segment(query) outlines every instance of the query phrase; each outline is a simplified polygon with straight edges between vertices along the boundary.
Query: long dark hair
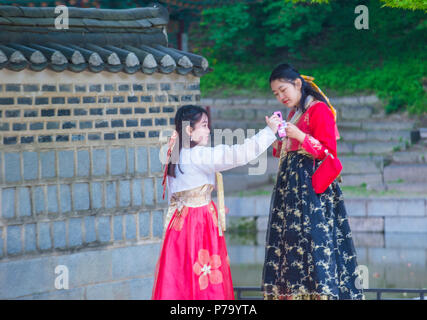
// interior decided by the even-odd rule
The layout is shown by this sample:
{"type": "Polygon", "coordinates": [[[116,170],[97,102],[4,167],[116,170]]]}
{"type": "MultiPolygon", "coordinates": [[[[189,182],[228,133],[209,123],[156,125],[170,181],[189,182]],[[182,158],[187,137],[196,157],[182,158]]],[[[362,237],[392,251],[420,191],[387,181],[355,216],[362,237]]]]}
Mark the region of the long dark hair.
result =
{"type": "Polygon", "coordinates": [[[301,99],[299,105],[296,107],[303,112],[305,111],[305,104],[306,100],[309,95],[313,96],[317,100],[322,101],[327,104],[326,100],[319,92],[312,88],[310,84],[305,81],[301,76],[299,72],[292,66],[288,64],[284,63],[275,67],[271,74],[269,79],[269,83],[275,80],[283,80],[290,83],[295,84],[295,80],[298,78],[302,81],[301,92],[301,99]]]}
{"type": "Polygon", "coordinates": [[[196,123],[200,121],[204,113],[209,118],[208,112],[200,106],[194,105],[183,105],[177,110],[174,121],[175,125],[175,129],[178,133],[178,137],[174,148],[171,155],[171,163],[169,163],[167,173],[169,176],[176,177],[176,164],[178,164],[178,168],[182,174],[183,172],[180,167],[179,162],[179,156],[184,142],[190,142],[190,145],[185,147],[194,147],[197,143],[193,141],[190,141],[189,137],[186,131],[183,127],[183,122],[189,122],[190,127],[194,129],[196,123]]]}

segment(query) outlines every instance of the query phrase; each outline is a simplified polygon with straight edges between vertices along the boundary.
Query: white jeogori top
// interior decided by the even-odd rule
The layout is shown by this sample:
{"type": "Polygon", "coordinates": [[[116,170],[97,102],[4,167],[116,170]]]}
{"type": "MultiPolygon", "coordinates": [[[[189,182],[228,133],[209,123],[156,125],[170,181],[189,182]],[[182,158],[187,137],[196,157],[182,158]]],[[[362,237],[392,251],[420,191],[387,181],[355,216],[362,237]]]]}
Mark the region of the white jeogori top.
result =
{"type": "Polygon", "coordinates": [[[168,195],[168,203],[170,203],[170,199],[173,193],[191,189],[207,184],[211,184],[215,186],[215,172],[228,170],[236,167],[245,165],[258,157],[276,140],[276,136],[270,127],[266,127],[250,138],[246,138],[243,144],[228,145],[222,144],[213,147],[207,146],[196,146],[192,148],[182,148],[180,154],[179,161],[182,174],[177,164],[175,170],[176,178],[169,176],[167,177],[168,195]]]}

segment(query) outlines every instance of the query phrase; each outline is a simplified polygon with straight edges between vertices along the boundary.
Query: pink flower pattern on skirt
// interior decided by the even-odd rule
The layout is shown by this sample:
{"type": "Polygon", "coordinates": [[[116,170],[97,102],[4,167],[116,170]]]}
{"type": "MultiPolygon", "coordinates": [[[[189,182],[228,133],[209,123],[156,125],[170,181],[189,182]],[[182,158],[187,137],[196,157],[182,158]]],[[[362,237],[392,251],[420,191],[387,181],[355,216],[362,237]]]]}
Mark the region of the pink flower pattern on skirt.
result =
{"type": "Polygon", "coordinates": [[[218,269],[221,265],[221,257],[214,254],[210,256],[209,251],[204,249],[200,249],[198,253],[198,260],[194,263],[193,268],[194,273],[199,276],[199,282],[200,290],[204,290],[208,287],[209,283],[214,284],[219,284],[223,282],[222,272],[218,269]]]}

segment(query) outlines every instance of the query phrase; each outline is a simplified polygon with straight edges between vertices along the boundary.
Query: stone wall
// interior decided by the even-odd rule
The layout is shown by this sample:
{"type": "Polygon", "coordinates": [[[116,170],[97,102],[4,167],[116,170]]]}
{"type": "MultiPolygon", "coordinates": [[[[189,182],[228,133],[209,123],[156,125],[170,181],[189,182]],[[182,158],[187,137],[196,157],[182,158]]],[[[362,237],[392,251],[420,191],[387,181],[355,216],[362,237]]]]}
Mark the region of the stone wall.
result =
{"type": "Polygon", "coordinates": [[[172,128],[176,110],[181,104],[196,103],[200,100],[199,77],[157,74],[89,73],[55,72],[51,71],[35,72],[27,70],[16,72],[1,70],[0,83],[0,299],[22,298],[113,299],[147,299],[151,297],[154,269],[159,252],[167,200],[162,199],[162,168],[159,158],[161,130],[172,128]],[[57,289],[55,267],[65,265],[69,273],[69,289],[57,289]]]}

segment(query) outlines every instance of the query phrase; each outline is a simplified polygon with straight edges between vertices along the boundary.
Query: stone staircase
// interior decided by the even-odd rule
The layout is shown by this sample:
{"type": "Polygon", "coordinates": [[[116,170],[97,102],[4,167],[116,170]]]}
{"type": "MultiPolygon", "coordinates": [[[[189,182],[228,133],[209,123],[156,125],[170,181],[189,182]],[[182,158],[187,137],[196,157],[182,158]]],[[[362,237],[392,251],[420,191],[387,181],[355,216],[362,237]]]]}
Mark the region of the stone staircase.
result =
{"type": "MultiPolygon", "coordinates": [[[[378,190],[398,190],[404,192],[427,193],[427,140],[420,139],[420,132],[416,128],[415,121],[408,119],[403,115],[397,115],[385,117],[380,101],[374,96],[331,98],[331,102],[338,111],[338,125],[341,137],[338,143],[338,153],[344,167],[342,174],[344,186],[365,186],[369,189],[378,190]]],[[[276,99],[202,99],[201,105],[210,109],[212,122],[212,129],[243,129],[246,137],[248,129],[260,129],[265,127],[265,115],[271,115],[274,111],[281,110],[284,114],[284,108],[276,99]]],[[[266,174],[258,175],[248,175],[248,169],[257,167],[263,160],[258,158],[259,162],[230,170],[223,173],[226,192],[246,190],[272,184],[277,175],[278,159],[273,157],[271,146],[264,155],[267,161],[267,167],[266,174]]]]}

